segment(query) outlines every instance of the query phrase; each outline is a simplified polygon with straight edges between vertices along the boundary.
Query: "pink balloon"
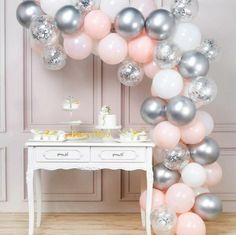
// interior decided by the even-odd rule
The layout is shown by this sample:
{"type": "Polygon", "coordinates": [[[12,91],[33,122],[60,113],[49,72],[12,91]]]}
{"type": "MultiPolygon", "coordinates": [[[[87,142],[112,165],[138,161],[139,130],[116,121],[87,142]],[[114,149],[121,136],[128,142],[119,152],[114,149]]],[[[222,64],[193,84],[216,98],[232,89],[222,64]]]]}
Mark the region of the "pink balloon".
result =
{"type": "Polygon", "coordinates": [[[207,178],[206,185],[209,187],[217,185],[222,180],[223,170],[222,172],[222,168],[216,161],[215,163],[205,166],[205,168],[207,172],[207,178]]]}
{"type": "Polygon", "coordinates": [[[206,131],[204,125],[199,121],[197,120],[192,123],[193,124],[182,128],[181,131],[181,138],[184,143],[189,144],[196,144],[202,141],[204,138],[206,134],[206,131]]]}
{"type": "Polygon", "coordinates": [[[167,190],[166,195],[166,203],[176,211],[176,213],[184,213],[190,211],[193,206],[195,201],[195,197],[194,192],[191,188],[183,183],[178,183],[173,185],[167,190]]]}
{"type": "Polygon", "coordinates": [[[178,235],[205,235],[206,233],[206,227],[204,222],[201,218],[201,217],[194,213],[190,212],[189,212],[179,216],[177,224],[177,228],[176,233],[178,235]]]}
{"type": "Polygon", "coordinates": [[[84,29],[87,34],[94,39],[101,39],[108,35],[110,33],[111,27],[111,22],[108,16],[105,14],[100,10],[94,10],[87,14],[84,21],[84,29]]]}
{"type": "Polygon", "coordinates": [[[155,78],[153,77],[158,73],[160,69],[156,62],[154,61],[153,61],[149,63],[144,65],[143,68],[145,73],[147,77],[151,78],[155,78]]]}
{"type": "Polygon", "coordinates": [[[181,94],[183,96],[189,97],[188,91],[190,84],[191,86],[191,81],[189,79],[185,79],[183,80],[184,82],[184,86],[182,91],[181,94]]]}
{"type": "Polygon", "coordinates": [[[179,128],[173,125],[170,122],[166,121],[165,121],[160,123],[155,127],[153,135],[153,140],[156,145],[161,148],[166,149],[170,149],[176,147],[180,140],[180,132],[179,128]]]}
{"type": "Polygon", "coordinates": [[[143,14],[145,18],[153,11],[157,8],[156,7],[155,4],[153,0],[132,0],[130,1],[131,7],[133,7],[137,9],[143,14]]]}
{"type": "MultiPolygon", "coordinates": [[[[158,208],[165,203],[165,196],[163,192],[159,190],[155,189],[153,189],[152,200],[152,209],[156,209],[158,208]]],[[[140,201],[140,206],[144,211],[146,208],[146,197],[147,191],[145,191],[141,194],[140,198],[139,203],[140,201]]]]}
{"type": "Polygon", "coordinates": [[[81,34],[74,35],[71,37],[65,37],[64,40],[64,48],[68,56],[69,56],[74,59],[81,60],[86,58],[92,53],[93,47],[93,41],[88,35],[84,33],[79,33],[81,34]]]}
{"type": "Polygon", "coordinates": [[[128,47],[129,55],[132,59],[139,63],[148,63],[152,61],[153,59],[154,48],[154,44],[151,38],[144,34],[139,37],[132,40],[128,43],[128,47]]]}
{"type": "Polygon", "coordinates": [[[98,47],[98,52],[101,58],[105,63],[110,64],[118,64],[124,60],[126,58],[128,50],[127,46],[127,42],[121,37],[116,33],[111,33],[100,41],[98,47]]]}

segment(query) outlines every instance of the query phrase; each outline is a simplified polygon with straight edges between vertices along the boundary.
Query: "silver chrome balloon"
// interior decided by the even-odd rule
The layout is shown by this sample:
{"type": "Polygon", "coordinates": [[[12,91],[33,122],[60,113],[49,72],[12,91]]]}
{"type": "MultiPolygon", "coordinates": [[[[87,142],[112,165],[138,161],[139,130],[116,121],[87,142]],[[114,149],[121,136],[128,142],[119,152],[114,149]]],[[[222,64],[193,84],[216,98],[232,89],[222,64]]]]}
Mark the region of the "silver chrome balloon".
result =
{"type": "Polygon", "coordinates": [[[171,6],[171,11],[178,20],[183,21],[185,22],[190,21],[197,15],[199,8],[198,0],[172,0],[173,2],[173,4],[171,6]]]}
{"type": "Polygon", "coordinates": [[[181,58],[181,52],[179,48],[175,45],[167,41],[164,41],[157,45],[155,52],[154,59],[161,69],[169,69],[173,68],[180,62],[181,58]]]}
{"type": "Polygon", "coordinates": [[[76,0],[76,2],[75,7],[83,14],[85,14],[97,8],[97,4],[98,4],[96,0],[76,0]]]}
{"type": "Polygon", "coordinates": [[[179,181],[181,176],[179,172],[171,170],[167,168],[161,163],[156,165],[155,165],[153,169],[154,175],[154,188],[161,190],[166,190],[171,186],[179,181]]]}
{"type": "Polygon", "coordinates": [[[34,17],[40,16],[44,13],[43,12],[40,7],[40,6],[35,3],[35,1],[23,1],[17,8],[16,12],[16,16],[19,23],[23,26],[27,28],[29,28],[32,21],[34,17]]]}
{"type": "Polygon", "coordinates": [[[141,34],[144,28],[145,22],[145,20],[141,12],[135,8],[129,7],[127,8],[125,8],[119,12],[115,19],[114,25],[116,32],[122,36],[123,37],[130,39],[134,38],[141,34]]]}
{"type": "Polygon", "coordinates": [[[45,66],[47,68],[51,70],[59,70],[63,68],[66,64],[66,59],[67,57],[62,46],[58,45],[49,45],[44,48],[43,55],[42,54],[43,63],[45,66]]]}
{"type": "Polygon", "coordinates": [[[161,150],[161,157],[163,160],[163,162],[164,166],[171,170],[182,170],[190,161],[190,153],[187,146],[181,143],[179,143],[174,149],[166,150],[161,150]]]}
{"type": "Polygon", "coordinates": [[[173,32],[175,27],[175,19],[174,15],[170,12],[164,9],[159,9],[154,11],[148,16],[148,17],[145,24],[147,33],[151,38],[158,40],[165,40],[169,38],[173,32]]]}
{"type": "Polygon", "coordinates": [[[188,95],[192,100],[192,101],[198,105],[206,105],[214,101],[217,95],[217,90],[218,92],[217,86],[214,80],[205,78],[206,77],[201,77],[196,79],[190,84],[190,85],[188,89],[188,95]]]}
{"type": "Polygon", "coordinates": [[[46,15],[42,15],[33,19],[33,20],[30,27],[32,39],[45,45],[53,44],[58,40],[59,32],[59,31],[54,20],[50,17],[46,15]]]}
{"type": "Polygon", "coordinates": [[[205,139],[201,142],[199,144],[191,145],[188,146],[190,151],[190,153],[192,160],[202,165],[205,165],[214,163],[219,158],[220,152],[220,148],[216,141],[213,139],[209,137],[205,137],[205,139]]]}
{"type": "Polygon", "coordinates": [[[190,98],[188,98],[184,96],[177,96],[169,100],[169,103],[168,103],[166,112],[168,121],[175,125],[179,126],[183,126],[188,124],[191,122],[192,122],[196,115],[196,109],[195,105],[190,98]]]}
{"type": "Polygon", "coordinates": [[[213,194],[209,193],[205,193],[196,197],[196,200],[193,209],[194,212],[199,215],[202,219],[207,220],[214,220],[221,214],[223,209],[222,202],[219,197],[213,194]]]}
{"type": "Polygon", "coordinates": [[[120,66],[118,70],[118,78],[121,83],[126,86],[135,86],[139,84],[143,79],[144,76],[144,72],[141,66],[135,62],[134,61],[126,60],[120,66]]]}
{"type": "Polygon", "coordinates": [[[206,76],[209,70],[209,61],[206,56],[201,53],[201,52],[193,50],[194,51],[189,51],[183,54],[183,55],[180,61],[179,66],[178,68],[181,75],[185,78],[195,79],[196,78],[202,76],[206,76]]]}
{"type": "Polygon", "coordinates": [[[214,39],[205,39],[201,44],[199,50],[202,54],[203,54],[211,61],[215,61],[218,57],[220,53],[220,49],[217,43],[214,39]]]}
{"type": "Polygon", "coordinates": [[[55,19],[58,29],[65,34],[71,34],[77,32],[81,27],[83,23],[83,17],[80,12],[80,11],[75,8],[75,7],[71,5],[67,5],[58,10],[58,11],[55,16],[55,19]]]}
{"type": "Polygon", "coordinates": [[[163,205],[157,209],[153,210],[151,214],[151,222],[153,230],[155,234],[164,234],[169,235],[174,234],[177,222],[177,216],[175,212],[175,211],[168,207],[163,205]]]}
{"type": "Polygon", "coordinates": [[[155,97],[150,97],[145,100],[142,105],[140,111],[142,117],[145,122],[151,125],[156,125],[161,122],[166,120],[166,102],[163,100],[159,98],[155,97]]]}

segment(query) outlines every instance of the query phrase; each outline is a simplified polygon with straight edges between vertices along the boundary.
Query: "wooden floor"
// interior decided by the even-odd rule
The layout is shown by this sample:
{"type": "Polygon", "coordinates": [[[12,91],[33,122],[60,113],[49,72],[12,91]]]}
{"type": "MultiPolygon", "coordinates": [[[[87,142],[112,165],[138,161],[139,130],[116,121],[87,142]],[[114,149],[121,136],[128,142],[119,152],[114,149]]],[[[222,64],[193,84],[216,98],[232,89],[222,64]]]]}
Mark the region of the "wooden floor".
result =
{"type": "MultiPolygon", "coordinates": [[[[38,229],[36,231],[35,235],[146,235],[140,224],[140,218],[138,214],[50,214],[43,216],[42,226],[38,229]]],[[[0,214],[0,235],[27,235],[27,222],[28,218],[26,214],[0,214]]],[[[207,235],[236,235],[236,214],[225,214],[215,222],[207,223],[207,235]]]]}

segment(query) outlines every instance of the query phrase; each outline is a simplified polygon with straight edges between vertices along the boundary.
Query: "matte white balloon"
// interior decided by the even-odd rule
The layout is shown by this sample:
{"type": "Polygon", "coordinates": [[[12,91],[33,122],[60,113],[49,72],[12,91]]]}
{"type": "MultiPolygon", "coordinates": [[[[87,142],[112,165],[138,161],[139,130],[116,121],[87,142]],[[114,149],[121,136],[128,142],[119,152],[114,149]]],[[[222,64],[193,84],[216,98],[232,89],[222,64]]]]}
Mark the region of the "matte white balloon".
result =
{"type": "Polygon", "coordinates": [[[129,7],[129,0],[101,0],[100,5],[100,9],[109,16],[112,21],[114,22],[114,20],[118,13],[123,9],[129,7]]]}
{"type": "Polygon", "coordinates": [[[214,121],[212,117],[208,112],[204,111],[198,111],[196,116],[199,121],[202,122],[206,130],[206,135],[210,135],[214,129],[214,121]]]}
{"type": "Polygon", "coordinates": [[[198,27],[195,25],[191,23],[180,23],[177,27],[175,32],[173,36],[173,41],[181,50],[185,52],[186,51],[193,50],[199,47],[201,42],[201,33],[198,27]]]}
{"type": "Polygon", "coordinates": [[[207,173],[203,166],[197,163],[190,163],[183,169],[181,173],[183,182],[187,185],[194,188],[202,186],[206,181],[207,177],[207,173]]]}
{"type": "Polygon", "coordinates": [[[183,88],[183,79],[179,73],[177,71],[173,70],[167,70],[169,69],[165,70],[162,70],[158,73],[155,76],[153,80],[152,87],[153,90],[156,95],[164,99],[170,99],[180,94],[183,88]]]}
{"type": "Polygon", "coordinates": [[[49,15],[53,17],[54,17],[57,11],[64,6],[69,5],[74,5],[74,4],[73,0],[40,0],[40,4],[43,11],[49,15]]]}

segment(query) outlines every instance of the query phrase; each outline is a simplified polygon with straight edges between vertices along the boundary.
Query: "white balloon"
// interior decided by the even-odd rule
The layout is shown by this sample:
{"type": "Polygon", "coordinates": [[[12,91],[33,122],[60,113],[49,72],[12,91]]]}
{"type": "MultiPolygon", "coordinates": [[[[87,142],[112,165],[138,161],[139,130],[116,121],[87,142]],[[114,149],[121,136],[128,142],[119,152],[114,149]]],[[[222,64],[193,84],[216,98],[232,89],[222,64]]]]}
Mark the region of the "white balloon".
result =
{"type": "Polygon", "coordinates": [[[57,11],[61,8],[66,5],[74,5],[74,1],[72,0],[40,0],[40,4],[43,11],[47,14],[52,17],[54,17],[57,11]]]}
{"type": "Polygon", "coordinates": [[[118,13],[123,9],[129,7],[129,0],[101,0],[100,5],[100,9],[109,16],[112,21],[114,22],[114,20],[118,13]]]}
{"type": "Polygon", "coordinates": [[[153,93],[160,97],[164,99],[169,99],[174,97],[180,94],[183,88],[183,79],[179,73],[177,71],[169,69],[165,69],[167,70],[162,70],[156,74],[153,80],[152,85],[152,89],[153,93]]]}
{"type": "Polygon", "coordinates": [[[132,8],[133,7],[137,9],[142,13],[145,18],[149,16],[150,13],[156,9],[156,6],[153,0],[130,0],[130,4],[132,8]]]}
{"type": "Polygon", "coordinates": [[[206,130],[206,135],[210,135],[214,129],[214,121],[212,117],[208,112],[202,111],[198,111],[197,114],[197,119],[202,122],[206,130]]]}
{"type": "Polygon", "coordinates": [[[177,27],[175,32],[173,36],[173,41],[183,52],[193,50],[199,47],[201,42],[201,37],[202,39],[201,33],[198,27],[195,25],[191,23],[180,23],[177,27]]]}
{"type": "Polygon", "coordinates": [[[205,183],[207,179],[207,173],[204,167],[197,163],[191,163],[184,167],[184,168],[181,173],[183,182],[187,185],[194,188],[199,187],[200,187],[205,184],[205,183]]]}
{"type": "Polygon", "coordinates": [[[210,192],[208,188],[200,187],[196,188],[193,189],[195,196],[198,196],[205,193],[209,193],[210,192]]]}

